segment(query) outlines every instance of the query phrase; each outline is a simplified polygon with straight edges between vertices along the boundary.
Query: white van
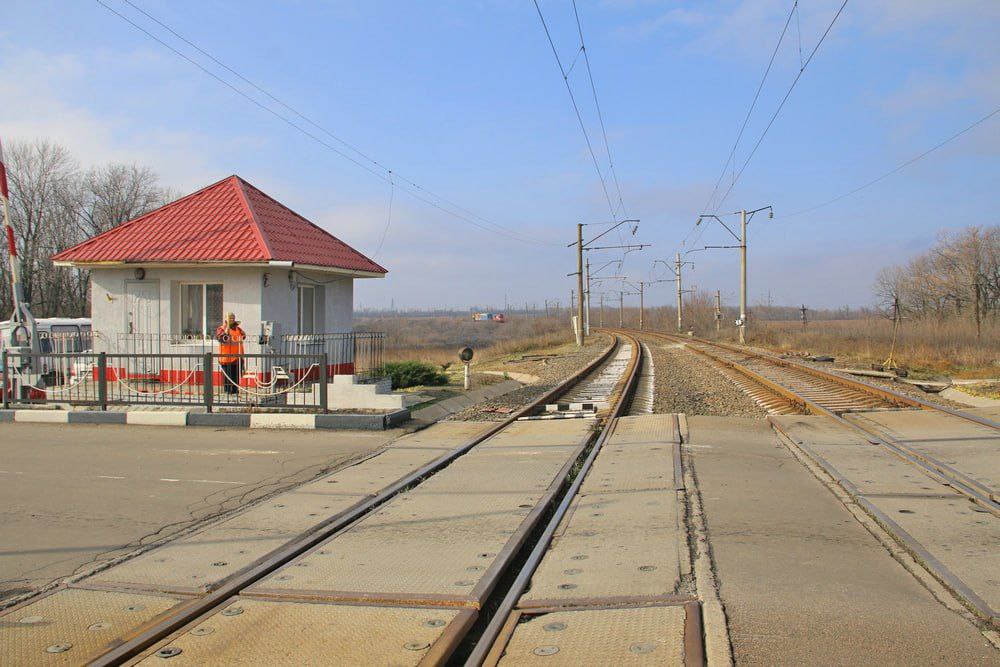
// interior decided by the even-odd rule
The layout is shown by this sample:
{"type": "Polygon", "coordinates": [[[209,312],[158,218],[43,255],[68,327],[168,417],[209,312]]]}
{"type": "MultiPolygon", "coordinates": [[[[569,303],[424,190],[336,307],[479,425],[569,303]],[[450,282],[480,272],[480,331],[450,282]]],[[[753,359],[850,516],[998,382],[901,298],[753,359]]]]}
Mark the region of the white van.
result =
{"type": "MultiPolygon", "coordinates": [[[[36,322],[39,339],[39,347],[42,357],[37,372],[41,373],[48,387],[72,383],[79,375],[88,373],[92,362],[86,359],[70,358],[49,355],[58,355],[70,353],[85,353],[93,350],[92,322],[90,318],[39,318],[36,322]]],[[[11,328],[10,320],[0,321],[0,351],[8,347],[11,328]]],[[[5,369],[0,369],[2,375],[5,369]]]]}
{"type": "MultiPolygon", "coordinates": [[[[84,352],[92,349],[92,320],[88,318],[64,318],[54,317],[36,319],[36,324],[39,337],[40,349],[41,353],[61,353],[84,352]]],[[[10,333],[10,320],[0,321],[0,350],[8,345],[10,333]]]]}

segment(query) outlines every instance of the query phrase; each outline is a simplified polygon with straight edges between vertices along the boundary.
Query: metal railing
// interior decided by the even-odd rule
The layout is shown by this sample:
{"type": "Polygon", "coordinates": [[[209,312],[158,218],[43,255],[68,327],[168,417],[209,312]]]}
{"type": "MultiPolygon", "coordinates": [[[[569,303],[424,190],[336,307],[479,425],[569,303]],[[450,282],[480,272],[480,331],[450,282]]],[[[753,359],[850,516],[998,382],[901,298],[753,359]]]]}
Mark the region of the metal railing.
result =
{"type": "MultiPolygon", "coordinates": [[[[173,354],[177,353],[200,354],[217,350],[218,345],[213,337],[183,334],[138,334],[118,333],[112,351],[125,354],[173,354]]],[[[257,337],[248,337],[244,342],[245,352],[255,354],[268,352],[267,348],[259,344],[257,337]]]]}
{"type": "Polygon", "coordinates": [[[287,354],[325,354],[330,361],[330,374],[353,374],[363,382],[377,381],[381,376],[385,339],[385,332],[345,332],[337,333],[282,335],[280,349],[287,354]]]}
{"type": "MultiPolygon", "coordinates": [[[[328,374],[354,374],[363,382],[375,381],[381,378],[385,340],[385,332],[335,332],[330,333],[282,335],[278,339],[262,342],[257,336],[248,336],[244,343],[245,353],[264,355],[313,355],[326,354],[329,360],[328,374]]],[[[113,352],[138,355],[163,354],[204,354],[218,349],[215,339],[210,337],[175,334],[135,334],[119,333],[113,352]]]]}
{"type": "Polygon", "coordinates": [[[44,404],[63,403],[97,407],[147,405],[170,406],[203,406],[206,410],[225,409],[274,408],[327,411],[330,361],[325,354],[288,354],[276,353],[239,355],[232,364],[213,351],[196,354],[135,354],[86,352],[53,354],[22,354],[4,350],[0,359],[2,404],[7,409],[13,404],[44,404]],[[40,372],[45,362],[55,360],[64,371],[57,374],[40,372]]]}

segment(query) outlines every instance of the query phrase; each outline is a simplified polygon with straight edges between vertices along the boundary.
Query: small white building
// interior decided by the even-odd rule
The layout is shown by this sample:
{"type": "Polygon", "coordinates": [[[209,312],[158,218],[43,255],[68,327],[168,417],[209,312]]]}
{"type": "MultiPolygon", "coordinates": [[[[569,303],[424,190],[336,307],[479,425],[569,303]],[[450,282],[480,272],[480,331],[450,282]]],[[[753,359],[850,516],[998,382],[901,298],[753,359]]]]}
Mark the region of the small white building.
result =
{"type": "Polygon", "coordinates": [[[386,269],[240,178],[234,175],[54,255],[54,264],[91,271],[91,306],[96,352],[178,352],[211,339],[226,312],[234,312],[248,336],[248,353],[258,344],[272,345],[287,335],[350,332],[352,328],[354,279],[385,277],[386,269]]]}

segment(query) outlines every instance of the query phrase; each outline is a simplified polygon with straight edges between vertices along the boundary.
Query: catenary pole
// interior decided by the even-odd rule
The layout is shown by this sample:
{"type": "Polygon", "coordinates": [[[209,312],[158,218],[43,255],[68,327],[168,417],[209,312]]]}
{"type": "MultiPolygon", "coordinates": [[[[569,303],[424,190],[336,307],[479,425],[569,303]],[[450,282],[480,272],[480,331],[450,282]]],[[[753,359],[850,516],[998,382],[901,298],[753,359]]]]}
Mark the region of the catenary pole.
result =
{"type": "Polygon", "coordinates": [[[577,302],[577,331],[576,338],[578,346],[583,346],[585,340],[584,327],[584,311],[583,298],[584,284],[583,261],[583,224],[578,222],[577,227],[577,293],[578,297],[577,302]]]}
{"type": "Polygon", "coordinates": [[[677,251],[675,261],[676,285],[677,332],[682,332],[683,310],[682,296],[683,292],[682,283],[682,267],[681,254],[677,251]]]}
{"type": "Polygon", "coordinates": [[[740,320],[739,331],[739,339],[741,344],[746,344],[747,336],[747,241],[747,211],[742,208],[740,212],[741,228],[740,246],[741,268],[740,320]]]}
{"type": "Polygon", "coordinates": [[[642,331],[644,326],[644,287],[645,283],[643,281],[639,281],[639,295],[640,299],[639,320],[639,330],[642,331]]]}

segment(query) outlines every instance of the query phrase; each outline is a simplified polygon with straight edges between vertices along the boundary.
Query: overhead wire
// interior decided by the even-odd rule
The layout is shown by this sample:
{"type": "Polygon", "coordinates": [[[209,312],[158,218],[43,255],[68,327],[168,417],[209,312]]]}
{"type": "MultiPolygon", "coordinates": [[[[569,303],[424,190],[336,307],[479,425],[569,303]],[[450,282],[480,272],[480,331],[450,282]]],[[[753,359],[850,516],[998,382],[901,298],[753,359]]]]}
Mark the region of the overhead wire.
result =
{"type": "MultiPolygon", "coordinates": [[[[849,0],[844,0],[825,30],[805,61],[801,61],[799,70],[765,128],[759,137],[725,192],[715,205],[712,214],[717,214],[725,201],[731,193],[774,123],[806,69],[827,37],[846,6],[849,0]]],[[[796,0],[788,17],[766,72],[770,70],[771,64],[787,30],[792,14],[796,12],[798,4],[796,0]]],[[[698,229],[699,225],[696,223],[681,242],[682,247],[687,244],[693,233],[699,230],[692,243],[696,243],[704,233],[704,228],[698,229]]],[[[723,169],[724,174],[729,161],[723,169]]]]}
{"type": "Polygon", "coordinates": [[[604,144],[608,160],[609,170],[612,176],[618,196],[618,205],[621,211],[622,217],[627,217],[623,196],[611,152],[604,120],[595,83],[583,34],[576,0],[572,0],[573,9],[585,63],[602,134],[604,144]]]}
{"type": "Polygon", "coordinates": [[[740,127],[739,131],[710,196],[702,210],[708,211],[719,189],[730,163],[735,163],[734,157],[752,114],[755,109],[763,88],[770,72],[780,47],[786,34],[793,14],[797,5],[797,0],[795,0],[786,20],[778,40],[774,48],[754,96],[740,127]]]}
{"type": "MultiPolygon", "coordinates": [[[[618,218],[606,182],[596,155],[578,104],[568,79],[568,74],[563,64],[537,0],[533,0],[539,18],[568,93],[581,130],[584,136],[587,148],[600,181],[603,192],[613,219],[617,222],[618,218]]],[[[584,48],[585,61],[589,63],[584,48]]]]}
{"type": "Polygon", "coordinates": [[[827,37],[846,6],[849,0],[844,0],[840,7],[817,43],[801,66],[799,71],[766,126],[727,190],[716,205],[716,212],[719,210],[739,180],[774,123],[806,69],[827,37]]]}
{"type": "Polygon", "coordinates": [[[388,203],[388,210],[386,223],[384,227],[382,235],[377,247],[372,256],[373,259],[376,259],[382,248],[392,221],[392,213],[395,188],[395,184],[392,179],[392,171],[389,172],[390,184],[390,193],[388,203]]]}
{"type": "MultiPolygon", "coordinates": [[[[353,146],[252,81],[129,0],[123,1],[191,47],[278,104],[330,137],[346,148],[378,168],[381,172],[339,149],[307,129],[258,100],[112,7],[102,0],[94,0],[102,7],[248,101],[324,147],[378,178],[390,183],[389,173],[391,169],[353,146]]],[[[396,188],[450,216],[468,223],[484,231],[500,235],[524,243],[543,245],[560,245],[533,238],[489,220],[392,171],[396,179],[405,182],[409,187],[392,182],[392,188],[396,188]],[[435,198],[456,210],[451,210],[428,198],[435,198]]]]}
{"type": "Polygon", "coordinates": [[[824,202],[795,212],[780,216],[779,219],[789,218],[811,212],[842,200],[884,180],[927,156],[970,131],[1000,113],[999,107],[969,125],[928,149],[875,178],[851,190],[824,202]]]}

